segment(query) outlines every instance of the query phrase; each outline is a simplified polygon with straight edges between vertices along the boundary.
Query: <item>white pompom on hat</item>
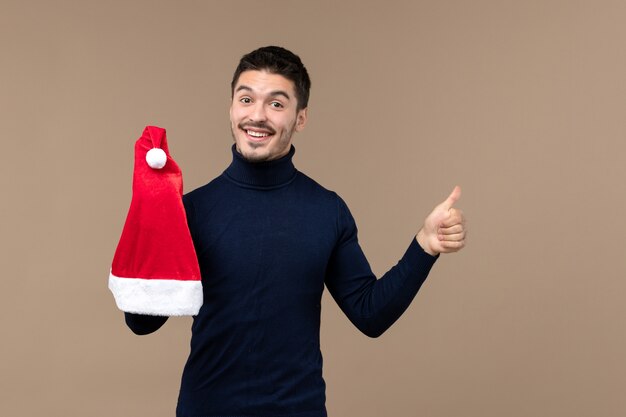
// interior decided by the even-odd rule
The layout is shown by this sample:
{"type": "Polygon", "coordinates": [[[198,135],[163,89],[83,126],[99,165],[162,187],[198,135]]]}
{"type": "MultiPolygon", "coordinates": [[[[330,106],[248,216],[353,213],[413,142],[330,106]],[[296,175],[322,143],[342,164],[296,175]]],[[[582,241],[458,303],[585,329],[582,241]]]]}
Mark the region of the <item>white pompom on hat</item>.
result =
{"type": "Polygon", "coordinates": [[[154,169],[162,169],[165,165],[167,161],[167,156],[164,151],[160,148],[152,148],[147,152],[146,156],[146,160],[149,166],[154,169]]]}

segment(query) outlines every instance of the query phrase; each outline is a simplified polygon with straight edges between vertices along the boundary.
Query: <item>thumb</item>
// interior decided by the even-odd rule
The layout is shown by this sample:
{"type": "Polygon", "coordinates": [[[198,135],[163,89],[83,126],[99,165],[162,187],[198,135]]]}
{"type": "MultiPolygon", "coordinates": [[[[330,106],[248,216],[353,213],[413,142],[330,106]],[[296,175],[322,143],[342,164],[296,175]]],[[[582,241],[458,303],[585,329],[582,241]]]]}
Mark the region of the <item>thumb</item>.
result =
{"type": "Polygon", "coordinates": [[[446,209],[450,209],[458,200],[461,196],[461,189],[457,184],[449,196],[447,198],[442,204],[442,206],[446,209]]]}

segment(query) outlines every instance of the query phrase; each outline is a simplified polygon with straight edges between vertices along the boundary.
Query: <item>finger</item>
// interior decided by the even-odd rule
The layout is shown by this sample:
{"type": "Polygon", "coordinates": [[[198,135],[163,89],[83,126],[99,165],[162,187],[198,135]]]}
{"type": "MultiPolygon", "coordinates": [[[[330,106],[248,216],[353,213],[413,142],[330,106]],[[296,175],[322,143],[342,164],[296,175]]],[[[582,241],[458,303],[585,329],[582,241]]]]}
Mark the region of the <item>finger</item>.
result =
{"type": "Polygon", "coordinates": [[[447,217],[442,220],[439,226],[442,228],[450,227],[459,224],[463,225],[465,221],[463,213],[460,209],[451,208],[447,217]]]}
{"type": "Polygon", "coordinates": [[[438,230],[438,234],[443,235],[448,235],[461,233],[464,229],[463,225],[461,224],[457,224],[447,227],[440,227],[438,230]]]}
{"type": "Polygon", "coordinates": [[[465,241],[463,239],[462,241],[450,242],[446,241],[444,242],[440,242],[443,250],[442,251],[443,253],[447,253],[454,252],[461,250],[465,245],[465,241]]]}
{"type": "Polygon", "coordinates": [[[465,240],[465,235],[466,237],[465,231],[461,233],[448,235],[438,235],[438,239],[441,241],[449,241],[451,242],[456,241],[460,241],[465,240]]]}
{"type": "Polygon", "coordinates": [[[457,184],[451,193],[443,203],[444,208],[448,209],[452,208],[452,207],[461,196],[461,189],[457,184]]]}

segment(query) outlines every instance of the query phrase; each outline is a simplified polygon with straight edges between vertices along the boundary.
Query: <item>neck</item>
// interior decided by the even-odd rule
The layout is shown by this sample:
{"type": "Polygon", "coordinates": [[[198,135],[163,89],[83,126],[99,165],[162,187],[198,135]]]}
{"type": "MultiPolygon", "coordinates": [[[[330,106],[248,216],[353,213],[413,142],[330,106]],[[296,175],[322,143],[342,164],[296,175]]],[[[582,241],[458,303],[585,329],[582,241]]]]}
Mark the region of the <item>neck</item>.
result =
{"type": "Polygon", "coordinates": [[[268,189],[277,188],[288,184],[294,179],[297,171],[292,161],[295,150],[292,144],[287,154],[279,158],[267,161],[255,162],[248,160],[238,152],[234,143],[232,149],[233,159],[228,168],[224,171],[224,175],[242,187],[268,189]]]}

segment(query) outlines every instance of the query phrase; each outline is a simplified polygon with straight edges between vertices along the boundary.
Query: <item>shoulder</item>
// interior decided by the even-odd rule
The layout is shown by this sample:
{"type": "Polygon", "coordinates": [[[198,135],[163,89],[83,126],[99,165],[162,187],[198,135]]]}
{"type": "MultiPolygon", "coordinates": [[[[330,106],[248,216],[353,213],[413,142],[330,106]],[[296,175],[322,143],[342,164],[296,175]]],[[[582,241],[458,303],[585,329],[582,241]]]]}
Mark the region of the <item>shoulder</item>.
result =
{"type": "Polygon", "coordinates": [[[321,185],[316,181],[302,172],[298,172],[297,187],[301,192],[306,194],[307,200],[315,202],[319,209],[321,214],[323,213],[332,217],[340,223],[350,222],[352,217],[347,204],[341,196],[335,191],[327,188],[321,185]]]}
{"type": "Polygon", "coordinates": [[[298,170],[298,174],[296,179],[297,183],[297,186],[319,195],[320,197],[324,197],[330,199],[334,199],[338,196],[336,192],[325,187],[320,184],[315,180],[310,177],[304,173],[298,170]]]}
{"type": "Polygon", "coordinates": [[[183,199],[184,202],[198,202],[208,198],[211,198],[217,193],[223,192],[223,187],[228,184],[224,179],[222,174],[212,180],[206,184],[184,194],[183,199]]]}
{"type": "Polygon", "coordinates": [[[314,201],[318,204],[322,204],[335,211],[340,207],[345,205],[344,201],[335,190],[331,190],[320,184],[318,182],[302,172],[298,171],[298,175],[294,185],[301,193],[305,194],[309,199],[314,201]]]}

